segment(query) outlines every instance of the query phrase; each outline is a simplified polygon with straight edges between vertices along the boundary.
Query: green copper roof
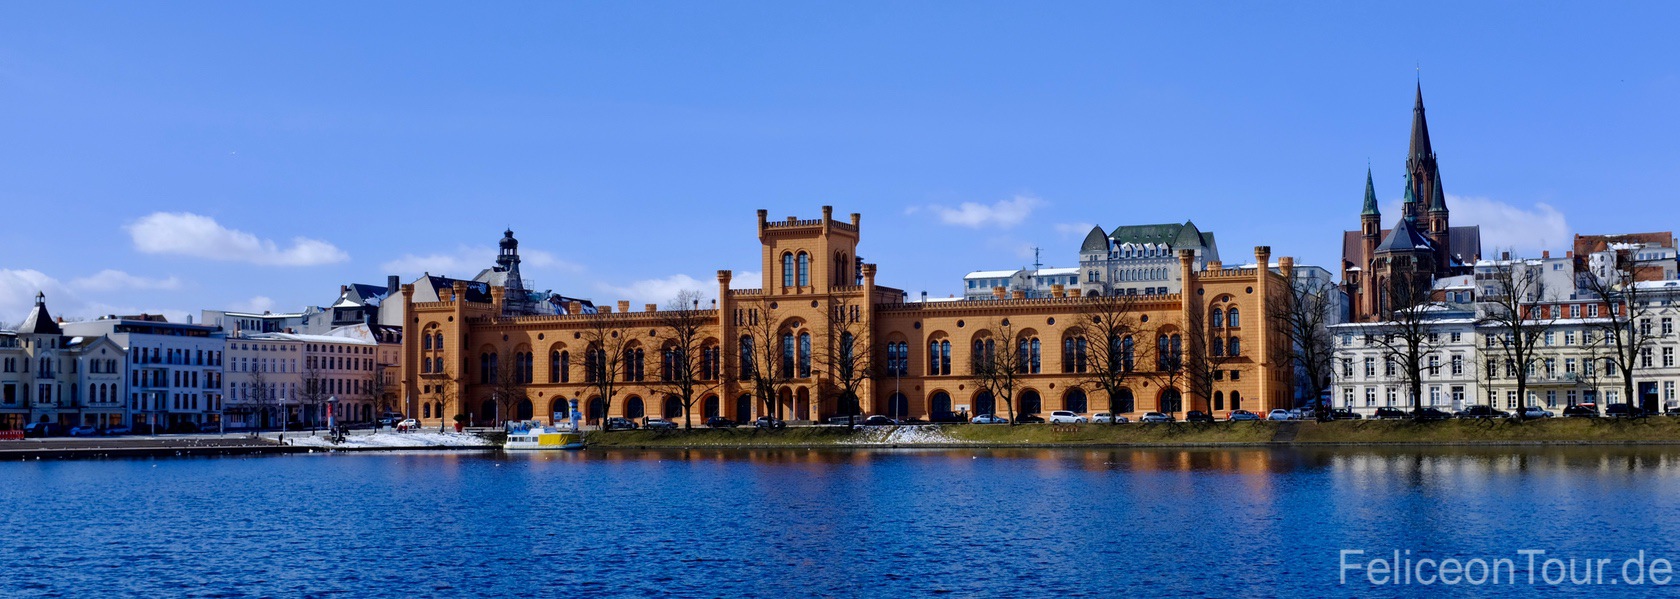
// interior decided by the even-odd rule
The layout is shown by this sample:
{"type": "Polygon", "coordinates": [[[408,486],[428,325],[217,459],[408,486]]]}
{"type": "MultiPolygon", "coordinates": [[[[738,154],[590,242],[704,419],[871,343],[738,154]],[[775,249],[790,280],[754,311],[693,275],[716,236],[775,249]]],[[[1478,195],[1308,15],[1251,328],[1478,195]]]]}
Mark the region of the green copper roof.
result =
{"type": "Polygon", "coordinates": [[[1377,200],[1374,189],[1374,185],[1372,175],[1370,169],[1368,168],[1366,185],[1362,215],[1375,215],[1380,216],[1377,200]]]}
{"type": "Polygon", "coordinates": [[[1403,203],[1408,204],[1414,203],[1416,200],[1414,192],[1414,183],[1410,172],[1408,171],[1406,177],[1406,181],[1403,200],[1403,203]]]}
{"type": "Polygon", "coordinates": [[[1124,226],[1118,227],[1109,234],[1115,244],[1144,244],[1148,243],[1167,244],[1175,248],[1211,247],[1211,233],[1202,233],[1191,221],[1181,224],[1161,224],[1124,226]]]}

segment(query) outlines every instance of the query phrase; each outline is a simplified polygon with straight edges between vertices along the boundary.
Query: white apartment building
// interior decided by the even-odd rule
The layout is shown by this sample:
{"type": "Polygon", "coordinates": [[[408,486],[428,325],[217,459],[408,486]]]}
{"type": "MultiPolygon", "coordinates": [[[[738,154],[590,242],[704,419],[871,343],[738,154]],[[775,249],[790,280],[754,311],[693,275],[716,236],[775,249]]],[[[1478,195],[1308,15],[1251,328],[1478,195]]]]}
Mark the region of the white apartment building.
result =
{"type": "Polygon", "coordinates": [[[67,336],[108,337],[127,352],[125,371],[131,426],[138,432],[162,432],[172,427],[181,430],[219,424],[223,407],[222,364],[225,341],[217,327],[184,323],[171,323],[161,316],[144,314],[133,316],[109,316],[91,321],[65,323],[61,325],[67,336]]]}
{"type": "Polygon", "coordinates": [[[1422,375],[1421,398],[1412,398],[1407,374],[1392,349],[1403,343],[1394,337],[1390,323],[1346,323],[1331,327],[1336,346],[1336,361],[1332,397],[1333,407],[1350,409],[1367,417],[1371,417],[1380,406],[1408,410],[1422,406],[1456,412],[1475,402],[1480,385],[1475,314],[1467,305],[1436,303],[1424,308],[1429,329],[1425,344],[1426,351],[1422,375]]]}
{"type": "Polygon", "coordinates": [[[1024,268],[1016,270],[973,271],[964,277],[964,300],[982,300],[1020,298],[1026,299],[1052,297],[1055,286],[1059,285],[1068,290],[1078,289],[1079,268],[1024,268]]]}
{"type": "Polygon", "coordinates": [[[129,417],[125,380],[126,351],[117,344],[104,336],[66,336],[58,322],[48,312],[43,294],[37,293],[35,305],[17,331],[0,331],[0,430],[17,430],[31,422],[50,422],[67,426],[119,427],[128,425],[129,417]]]}

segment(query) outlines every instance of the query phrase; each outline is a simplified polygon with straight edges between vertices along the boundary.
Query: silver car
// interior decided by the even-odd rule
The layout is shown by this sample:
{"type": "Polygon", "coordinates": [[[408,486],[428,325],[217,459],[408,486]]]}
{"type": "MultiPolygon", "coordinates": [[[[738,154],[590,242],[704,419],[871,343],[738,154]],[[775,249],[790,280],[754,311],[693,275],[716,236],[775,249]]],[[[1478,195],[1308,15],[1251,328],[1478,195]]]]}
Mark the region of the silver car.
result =
{"type": "Polygon", "coordinates": [[[1147,412],[1140,418],[1140,422],[1147,423],[1162,423],[1173,422],[1176,420],[1173,416],[1159,412],[1147,412]]]}

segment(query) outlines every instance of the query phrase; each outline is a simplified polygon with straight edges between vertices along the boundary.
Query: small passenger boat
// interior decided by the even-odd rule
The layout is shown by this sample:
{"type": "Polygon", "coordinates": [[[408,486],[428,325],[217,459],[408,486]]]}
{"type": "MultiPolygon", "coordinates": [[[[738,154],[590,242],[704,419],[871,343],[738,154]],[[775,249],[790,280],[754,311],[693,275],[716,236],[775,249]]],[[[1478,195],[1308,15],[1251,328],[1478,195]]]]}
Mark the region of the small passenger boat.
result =
{"type": "Polygon", "coordinates": [[[585,447],[583,433],[578,431],[544,426],[534,423],[523,426],[509,426],[507,439],[503,446],[503,450],[579,450],[585,447]]]}

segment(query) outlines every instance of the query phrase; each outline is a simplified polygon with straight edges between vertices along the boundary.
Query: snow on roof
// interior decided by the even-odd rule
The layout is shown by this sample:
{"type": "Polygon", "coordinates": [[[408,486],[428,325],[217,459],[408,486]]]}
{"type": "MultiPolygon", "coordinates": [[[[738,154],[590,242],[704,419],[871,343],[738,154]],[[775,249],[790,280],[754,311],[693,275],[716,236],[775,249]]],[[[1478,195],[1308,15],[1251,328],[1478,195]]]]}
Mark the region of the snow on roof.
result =
{"type": "Polygon", "coordinates": [[[328,343],[358,345],[378,345],[374,341],[343,336],[327,335],[317,335],[286,333],[262,333],[249,335],[249,338],[255,339],[259,338],[319,343],[328,343]]]}
{"type": "Polygon", "coordinates": [[[1036,276],[1078,275],[1080,269],[1076,267],[1068,267],[1066,268],[1042,268],[1036,272],[1036,276]]]}
{"type": "Polygon", "coordinates": [[[992,271],[975,271],[965,275],[964,279],[979,278],[988,278],[1011,277],[1020,272],[1020,270],[994,270],[992,271]]]}

